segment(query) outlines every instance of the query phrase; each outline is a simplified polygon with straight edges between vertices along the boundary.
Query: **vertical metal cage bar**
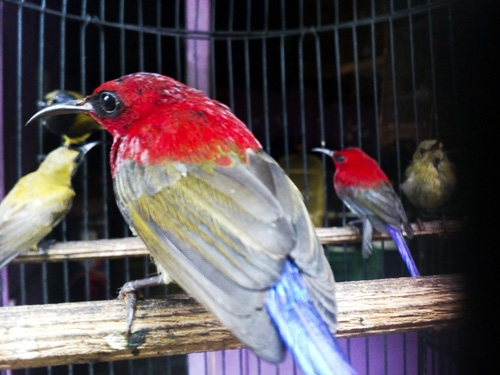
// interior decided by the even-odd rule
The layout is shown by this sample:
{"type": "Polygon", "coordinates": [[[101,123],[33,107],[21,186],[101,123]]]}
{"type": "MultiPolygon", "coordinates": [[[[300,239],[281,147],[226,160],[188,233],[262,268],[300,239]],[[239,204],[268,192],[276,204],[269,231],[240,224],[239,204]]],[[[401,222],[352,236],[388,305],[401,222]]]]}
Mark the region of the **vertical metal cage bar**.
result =
{"type": "MultiPolygon", "coordinates": [[[[245,91],[246,101],[245,99],[247,117],[246,115],[246,124],[249,129],[252,130],[252,97],[251,74],[250,52],[249,49],[250,40],[247,36],[244,40],[244,55],[245,77],[245,91]]],[[[251,29],[251,0],[246,0],[246,11],[245,24],[246,32],[249,33],[251,29]]]]}
{"type": "Polygon", "coordinates": [[[431,79],[431,88],[432,94],[433,112],[434,126],[435,136],[438,140],[440,135],[439,128],[439,112],[437,96],[437,88],[436,79],[435,62],[434,39],[434,30],[433,23],[432,10],[430,6],[430,0],[426,3],[429,5],[427,13],[428,13],[428,20],[429,42],[429,51],[431,79]]]}
{"type": "MultiPolygon", "coordinates": [[[[395,47],[393,18],[394,12],[394,4],[393,0],[390,0],[390,12],[391,16],[388,21],[389,23],[389,49],[391,69],[391,77],[393,106],[394,121],[395,141],[396,147],[397,183],[398,187],[401,183],[401,162],[400,158],[399,135],[399,118],[398,101],[396,65],[396,60],[395,47]]],[[[379,165],[383,168],[382,164],[383,160],[379,160],[379,165]]]]}
{"type": "MultiPolygon", "coordinates": [[[[22,152],[23,146],[22,137],[22,108],[23,110],[22,102],[23,95],[22,88],[22,69],[23,47],[23,7],[20,3],[17,10],[17,41],[16,72],[16,111],[17,109],[16,118],[16,144],[17,148],[16,153],[16,168],[17,166],[16,175],[17,179],[21,178],[23,174],[22,169],[22,152]]],[[[20,298],[21,300],[21,304],[26,304],[27,299],[26,292],[26,269],[25,264],[21,264],[19,270],[19,275],[21,294],[20,298]]]]}
{"type": "Polygon", "coordinates": [[[360,94],[359,71],[358,49],[357,22],[357,0],[352,0],[353,14],[352,38],[353,44],[353,57],[354,67],[355,91],[356,113],[356,121],[358,136],[358,146],[362,149],[362,135],[363,131],[362,127],[361,108],[360,94]]]}
{"type": "MultiPolygon", "coordinates": [[[[37,97],[42,100],[43,96],[44,76],[44,59],[45,45],[44,41],[45,35],[45,7],[46,5],[44,0],[41,5],[42,9],[39,15],[39,36],[38,41],[39,45],[38,56],[39,63],[38,76],[38,93],[37,97]]],[[[48,283],[47,270],[47,264],[43,263],[41,266],[42,278],[42,299],[44,304],[49,303],[49,294],[47,283],[48,283]]],[[[43,131],[42,126],[38,125],[38,150],[41,155],[43,155],[43,131]]],[[[48,367],[48,371],[50,374],[51,369],[48,367]]]]}
{"type": "MultiPolygon", "coordinates": [[[[325,124],[324,103],[323,80],[322,56],[321,41],[320,36],[316,33],[314,33],[315,50],[316,58],[317,83],[318,101],[319,134],[321,147],[324,147],[326,137],[325,124]]],[[[329,182],[327,181],[323,185],[325,199],[323,205],[323,210],[325,213],[325,218],[327,213],[328,205],[328,191],[325,184],[329,182]]],[[[321,171],[323,176],[326,176],[326,166],[323,162],[321,171]]],[[[320,18],[320,14],[318,12],[316,17],[320,18]]],[[[321,20],[319,18],[317,23],[321,24],[321,20]]],[[[324,223],[325,227],[327,224],[325,221],[324,223]]]]}
{"type": "Polygon", "coordinates": [[[377,71],[377,56],[376,33],[376,25],[374,19],[376,14],[375,7],[375,0],[371,0],[370,5],[370,9],[372,20],[370,23],[370,42],[371,52],[372,70],[373,92],[374,121],[375,125],[376,153],[376,159],[380,160],[381,156],[380,137],[379,110],[378,86],[377,71]]]}
{"type": "MultiPolygon", "coordinates": [[[[226,38],[227,56],[227,70],[229,91],[228,98],[229,102],[228,103],[229,106],[234,113],[235,109],[235,92],[233,64],[233,54],[232,43],[233,43],[231,38],[226,38]]],[[[234,14],[234,0],[229,0],[228,13],[228,31],[229,33],[233,32],[234,14]]]]}
{"type": "Polygon", "coordinates": [[[339,26],[340,22],[339,19],[340,15],[339,6],[339,0],[334,0],[335,24],[334,22],[335,27],[333,31],[334,37],[335,61],[336,75],[337,85],[337,101],[339,121],[339,146],[341,149],[344,148],[344,119],[343,108],[342,85],[341,68],[340,53],[340,49],[339,26]]]}
{"type": "MultiPolygon", "coordinates": [[[[156,36],[156,48],[157,52],[156,67],[157,72],[161,73],[163,72],[162,61],[162,37],[160,33],[159,32],[156,36]]],[[[161,30],[162,24],[162,4],[161,0],[157,0],[156,3],[156,27],[161,30]]]]}
{"type": "MultiPolygon", "coordinates": [[[[218,89],[216,70],[216,50],[215,46],[216,40],[214,38],[210,40],[210,61],[211,67],[210,72],[211,70],[210,79],[210,88],[211,98],[217,99],[217,87],[218,89]]],[[[210,1],[211,14],[210,15],[210,28],[212,31],[216,30],[216,11],[217,13],[216,5],[216,1],[210,1]]]]}
{"type": "MultiPolygon", "coordinates": [[[[175,45],[176,67],[176,78],[178,79],[182,79],[182,73],[181,50],[181,40],[180,36],[176,36],[175,39],[175,45]]],[[[178,30],[180,29],[180,0],[176,0],[175,3],[175,29],[178,30]]]]}
{"type": "MultiPolygon", "coordinates": [[[[299,38],[298,45],[299,75],[299,88],[300,122],[301,146],[300,152],[302,159],[302,164],[303,172],[302,176],[303,182],[303,187],[302,194],[307,207],[309,207],[309,184],[307,176],[308,167],[307,154],[307,147],[308,147],[306,139],[307,132],[306,127],[306,117],[305,110],[306,112],[305,98],[304,75],[304,59],[303,52],[305,36],[303,33],[299,38]]],[[[294,150],[295,153],[298,150],[294,150]]]]}
{"type": "MultiPolygon", "coordinates": [[[[42,11],[41,9],[39,16],[39,25],[38,58],[38,83],[39,81],[38,90],[38,99],[43,100],[44,91],[44,69],[45,47],[45,12],[46,2],[47,1],[43,0],[41,4],[42,11]]],[[[38,126],[38,148],[40,151],[43,150],[43,130],[42,126],[38,126]]]]}
{"type": "Polygon", "coordinates": [[[452,85],[453,101],[453,109],[452,113],[453,117],[453,122],[456,127],[456,133],[461,135],[461,123],[458,119],[458,98],[457,75],[456,71],[455,50],[455,45],[454,34],[455,30],[453,21],[454,17],[452,8],[452,4],[449,4],[447,8],[448,29],[450,53],[451,77],[452,85]]]}
{"type": "Polygon", "coordinates": [[[125,75],[126,69],[126,44],[125,42],[126,38],[125,33],[126,35],[124,24],[125,26],[125,0],[120,0],[118,13],[120,28],[120,35],[119,40],[120,46],[119,50],[120,62],[120,76],[125,75]]]}
{"type": "Polygon", "coordinates": [[[138,70],[142,72],[143,71],[145,70],[144,41],[143,22],[143,4],[142,0],[138,0],[137,7],[137,18],[139,29],[138,33],[139,39],[138,47],[139,65],[138,70]]]}
{"type": "MultiPolygon", "coordinates": [[[[267,42],[267,38],[261,38],[262,64],[262,84],[263,82],[262,92],[264,124],[265,142],[264,148],[270,155],[271,151],[271,138],[270,134],[269,113],[269,103],[268,80],[268,73],[267,42]]],[[[269,0],[265,0],[263,10],[264,32],[268,31],[269,25],[269,0]]]]}
{"type": "MultiPolygon", "coordinates": [[[[4,48],[3,27],[0,27],[0,143],[3,148],[5,144],[4,133],[4,100],[3,96],[4,88],[3,64],[4,48]]],[[[0,272],[0,306],[8,305],[9,299],[8,274],[8,268],[4,267],[0,272]]],[[[0,199],[3,200],[5,195],[5,157],[3,152],[0,152],[0,199]]],[[[0,2],[0,20],[3,25],[4,19],[4,4],[0,2]]],[[[2,371],[2,375],[5,375],[6,372],[2,371]]]]}
{"type": "MultiPolygon", "coordinates": [[[[416,76],[415,69],[415,55],[414,38],[413,21],[413,17],[411,13],[408,14],[409,38],[410,59],[411,79],[411,85],[414,116],[415,136],[416,144],[418,145],[420,140],[419,131],[418,101],[417,100],[416,76]]],[[[408,0],[408,8],[412,7],[411,6],[411,0],[408,0]]]]}
{"type": "MultiPolygon", "coordinates": [[[[290,162],[289,158],[290,150],[290,140],[288,118],[288,112],[287,99],[288,101],[286,75],[287,71],[286,62],[286,48],[285,50],[286,37],[282,34],[279,39],[280,45],[280,83],[281,97],[283,132],[284,151],[285,171],[288,175],[290,172],[290,162]]],[[[285,31],[287,26],[286,17],[286,0],[281,0],[280,7],[281,29],[285,31]]]]}

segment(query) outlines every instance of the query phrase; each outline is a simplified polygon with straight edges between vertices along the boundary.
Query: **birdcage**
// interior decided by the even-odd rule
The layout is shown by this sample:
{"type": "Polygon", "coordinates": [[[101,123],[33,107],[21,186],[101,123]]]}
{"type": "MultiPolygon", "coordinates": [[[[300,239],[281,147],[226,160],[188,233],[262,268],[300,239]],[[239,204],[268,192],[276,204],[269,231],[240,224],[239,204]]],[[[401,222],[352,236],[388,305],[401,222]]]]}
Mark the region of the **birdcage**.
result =
{"type": "MultiPolygon", "coordinates": [[[[459,188],[442,209],[417,224],[417,211],[401,192],[404,173],[420,140],[440,139],[448,151],[460,149],[463,131],[458,109],[460,82],[456,75],[461,63],[457,55],[457,15],[463,8],[450,0],[400,1],[249,1],[220,0],[128,1],[1,0],[0,5],[0,79],[2,90],[0,94],[0,198],[6,195],[19,178],[32,171],[62,140],[40,124],[23,126],[38,109],[48,92],[58,89],[90,94],[100,83],[137,71],[157,72],[175,78],[228,105],[261,142],[264,150],[277,160],[302,193],[339,285],[340,312],[339,336],[342,348],[359,374],[454,374],[459,372],[464,285],[461,277],[464,215],[459,188]],[[365,260],[360,253],[361,234],[354,217],[336,196],[332,183],[334,168],[330,160],[310,151],[316,147],[339,149],[358,146],[378,161],[402,199],[416,234],[409,244],[423,277],[412,280],[387,234],[374,234],[373,255],[365,260]]],[[[45,250],[21,255],[1,271],[1,298],[0,319],[5,325],[0,342],[0,367],[4,374],[164,374],[301,374],[290,355],[280,367],[265,362],[246,349],[210,315],[176,285],[146,289],[138,308],[136,326],[145,326],[130,342],[123,338],[125,315],[123,301],[116,299],[120,287],[127,281],[152,276],[156,270],[143,243],[133,236],[116,206],[109,166],[110,134],[99,130],[87,140],[102,142],[88,153],[72,181],[76,194],[71,211],[46,239],[57,240],[45,250]]],[[[460,158],[451,151],[448,156],[458,164],[460,158]]]]}

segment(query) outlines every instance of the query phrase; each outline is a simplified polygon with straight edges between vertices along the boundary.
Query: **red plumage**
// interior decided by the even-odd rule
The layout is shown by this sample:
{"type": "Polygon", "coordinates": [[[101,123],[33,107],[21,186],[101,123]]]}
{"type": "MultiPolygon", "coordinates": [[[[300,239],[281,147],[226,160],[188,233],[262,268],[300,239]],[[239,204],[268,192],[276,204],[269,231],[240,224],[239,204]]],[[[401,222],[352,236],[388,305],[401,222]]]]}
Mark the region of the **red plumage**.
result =
{"type": "Polygon", "coordinates": [[[228,107],[214,100],[207,98],[202,92],[187,86],[171,78],[152,73],[135,73],[103,84],[94,90],[93,96],[97,98],[101,92],[119,92],[122,107],[118,116],[106,117],[101,113],[89,113],[113,134],[114,140],[111,163],[113,176],[126,159],[132,159],[141,166],[163,162],[167,160],[191,164],[210,162],[224,166],[230,165],[230,155],[234,155],[245,162],[245,149],[258,150],[262,146],[243,123],[233,115],[228,107]]]}
{"type": "Polygon", "coordinates": [[[117,204],[127,222],[149,249],[164,282],[175,281],[210,311],[243,342],[262,358],[275,363],[282,361],[285,353],[285,341],[305,369],[322,362],[329,369],[313,373],[353,373],[332,336],[337,326],[334,276],[299,191],[275,161],[263,151],[260,144],[245,125],[224,105],[168,77],[150,73],[136,73],[103,84],[84,100],[58,104],[41,110],[31,120],[56,114],[81,113],[90,114],[114,136],[110,158],[117,204]],[[273,299],[278,305],[277,309],[266,308],[270,291],[293,280],[301,280],[286,297],[273,299]],[[304,323],[296,311],[300,307],[309,309],[316,322],[304,323]],[[288,322],[280,306],[289,301],[297,322],[288,322]],[[300,325],[304,329],[289,331],[290,323],[300,325]]]}
{"type": "Polygon", "coordinates": [[[377,162],[360,149],[354,147],[339,151],[335,151],[333,159],[336,169],[334,177],[334,185],[336,190],[342,187],[377,188],[384,183],[390,184],[389,180],[385,173],[381,170],[377,162]]]}
{"type": "Polygon", "coordinates": [[[332,158],[336,168],[334,179],[334,187],[338,196],[350,210],[361,218],[363,222],[363,234],[362,253],[365,258],[372,253],[372,230],[390,234],[395,242],[412,276],[418,276],[419,273],[404,239],[401,228],[404,228],[408,236],[412,238],[413,232],[408,222],[407,217],[399,197],[394,190],[389,180],[376,161],[358,148],[349,148],[339,151],[332,151],[325,149],[314,149],[326,154],[332,158]]]}

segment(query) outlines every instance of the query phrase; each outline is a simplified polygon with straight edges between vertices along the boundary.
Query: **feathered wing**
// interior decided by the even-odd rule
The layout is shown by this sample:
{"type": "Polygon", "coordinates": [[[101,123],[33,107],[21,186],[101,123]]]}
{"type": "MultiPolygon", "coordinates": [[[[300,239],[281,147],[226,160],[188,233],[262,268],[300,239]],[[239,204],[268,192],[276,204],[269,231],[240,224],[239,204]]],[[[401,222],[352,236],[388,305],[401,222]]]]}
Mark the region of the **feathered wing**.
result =
{"type": "Polygon", "coordinates": [[[390,185],[385,183],[377,188],[369,188],[369,189],[354,187],[347,187],[338,192],[342,199],[350,209],[361,217],[366,217],[371,221],[374,228],[380,232],[387,233],[386,225],[390,225],[396,228],[404,227],[406,232],[409,237],[413,237],[413,232],[408,223],[407,217],[402,204],[398,196],[390,185]]]}
{"type": "Polygon", "coordinates": [[[248,151],[248,166],[236,159],[230,168],[203,165],[189,166],[174,163],[141,167],[128,160],[115,175],[115,188],[121,200],[119,206],[125,209],[124,216],[129,217],[138,234],[146,244],[157,264],[206,307],[243,342],[260,356],[271,362],[280,362],[284,354],[284,348],[278,332],[264,307],[269,288],[280,279],[286,259],[291,258],[303,273],[305,282],[311,290],[311,298],[333,333],[336,327],[336,310],[333,277],[306,213],[300,194],[275,162],[264,153],[255,153],[248,151]],[[128,174],[133,169],[135,174],[128,174]]]}
{"type": "Polygon", "coordinates": [[[402,226],[410,239],[413,235],[413,231],[408,222],[407,217],[402,204],[399,198],[391,186],[387,184],[382,184],[379,188],[373,189],[367,189],[351,187],[342,189],[339,193],[346,204],[353,212],[364,218],[363,249],[363,257],[371,252],[371,243],[368,247],[368,242],[371,242],[371,226],[373,226],[377,231],[390,234],[396,244],[402,258],[406,264],[412,276],[419,276],[417,268],[402,234],[402,226]]]}
{"type": "Polygon", "coordinates": [[[32,179],[30,174],[21,179],[0,204],[0,268],[3,267],[19,254],[27,252],[31,247],[35,246],[62,220],[69,210],[74,196],[74,191],[68,187],[54,186],[41,186],[37,181],[32,179]]]}

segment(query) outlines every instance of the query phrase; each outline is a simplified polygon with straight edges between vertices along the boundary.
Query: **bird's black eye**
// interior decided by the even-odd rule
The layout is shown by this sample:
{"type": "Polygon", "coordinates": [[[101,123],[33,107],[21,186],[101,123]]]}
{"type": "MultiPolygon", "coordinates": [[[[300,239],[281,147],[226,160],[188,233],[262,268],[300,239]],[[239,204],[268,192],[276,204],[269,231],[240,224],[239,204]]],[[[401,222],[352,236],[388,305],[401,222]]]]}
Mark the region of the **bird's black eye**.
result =
{"type": "Polygon", "coordinates": [[[106,112],[111,114],[117,110],[119,100],[118,99],[114,93],[108,92],[102,92],[99,96],[99,100],[101,104],[101,106],[106,112]]]}
{"type": "Polygon", "coordinates": [[[345,161],[345,157],[344,155],[334,154],[334,157],[333,157],[336,162],[340,162],[340,163],[345,161]]]}
{"type": "Polygon", "coordinates": [[[121,101],[116,93],[109,91],[103,91],[91,96],[90,101],[93,106],[96,113],[99,117],[108,118],[116,117],[124,107],[123,102],[121,101]]]}
{"type": "Polygon", "coordinates": [[[427,149],[422,147],[420,150],[420,154],[423,155],[428,151],[427,149]]]}

